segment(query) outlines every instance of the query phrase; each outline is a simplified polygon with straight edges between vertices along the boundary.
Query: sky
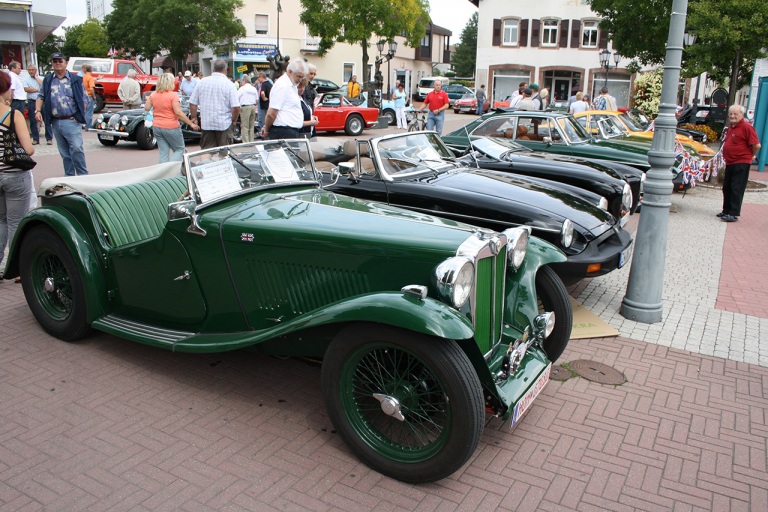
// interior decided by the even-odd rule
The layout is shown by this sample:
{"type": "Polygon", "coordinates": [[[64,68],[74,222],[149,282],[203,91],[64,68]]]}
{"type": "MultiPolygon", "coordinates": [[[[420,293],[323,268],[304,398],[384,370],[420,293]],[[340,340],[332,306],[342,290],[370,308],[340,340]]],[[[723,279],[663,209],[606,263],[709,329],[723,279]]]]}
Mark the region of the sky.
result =
{"type": "MultiPolygon", "coordinates": [[[[431,17],[434,24],[448,29],[452,31],[451,44],[455,44],[459,42],[461,33],[467,22],[471,16],[477,9],[469,0],[429,0],[431,17]]],[[[66,0],[67,18],[61,26],[68,26],[81,23],[86,20],[86,0],[66,0]]],[[[59,35],[65,34],[61,27],[54,32],[59,35]]]]}

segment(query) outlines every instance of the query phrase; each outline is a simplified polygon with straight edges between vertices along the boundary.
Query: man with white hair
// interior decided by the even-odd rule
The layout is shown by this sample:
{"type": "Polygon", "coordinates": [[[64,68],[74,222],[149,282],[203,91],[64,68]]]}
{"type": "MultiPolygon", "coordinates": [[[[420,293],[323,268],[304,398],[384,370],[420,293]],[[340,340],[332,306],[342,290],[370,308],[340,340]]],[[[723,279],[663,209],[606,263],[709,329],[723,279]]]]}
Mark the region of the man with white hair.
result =
{"type": "Polygon", "coordinates": [[[726,222],[735,222],[739,217],[744,194],[748,180],[750,167],[755,156],[761,147],[754,127],[744,120],[745,108],[739,105],[734,105],[729,108],[729,115],[730,125],[725,136],[725,140],[722,150],[726,164],[725,171],[725,179],[723,185],[723,210],[717,216],[726,222]]]}
{"type": "Polygon", "coordinates": [[[141,104],[141,88],[139,84],[135,79],[136,74],[134,70],[129,70],[125,79],[120,84],[118,88],[118,95],[123,104],[123,110],[137,109],[141,104]]]}
{"type": "Polygon", "coordinates": [[[200,148],[205,149],[223,146],[230,144],[232,128],[236,123],[240,112],[240,104],[237,92],[226,74],[228,64],[223,60],[219,59],[214,62],[211,76],[206,77],[199,81],[189,100],[190,106],[190,119],[196,119],[198,106],[201,110],[201,133],[200,148]]]}
{"type": "Polygon", "coordinates": [[[316,86],[312,83],[316,75],[316,67],[311,63],[307,62],[308,73],[306,77],[309,81],[305,88],[303,96],[304,99],[311,110],[314,114],[314,102],[317,95],[316,86]]]}
{"type": "Polygon", "coordinates": [[[308,75],[308,66],[302,59],[298,58],[290,62],[284,74],[276,80],[275,84],[270,93],[270,102],[263,128],[260,135],[266,139],[279,139],[300,138],[299,131],[303,126],[304,117],[298,92],[298,84],[308,75]]]}

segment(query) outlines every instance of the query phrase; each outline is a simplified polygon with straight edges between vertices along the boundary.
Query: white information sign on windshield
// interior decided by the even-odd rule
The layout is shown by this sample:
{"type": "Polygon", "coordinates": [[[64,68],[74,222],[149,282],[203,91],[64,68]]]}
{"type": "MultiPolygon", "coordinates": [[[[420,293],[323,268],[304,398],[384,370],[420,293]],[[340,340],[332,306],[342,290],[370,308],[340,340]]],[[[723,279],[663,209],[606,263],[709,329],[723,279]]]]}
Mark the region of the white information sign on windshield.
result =
{"type": "Polygon", "coordinates": [[[276,183],[281,183],[298,181],[300,180],[293,164],[291,160],[283,149],[277,149],[279,150],[269,151],[266,160],[267,167],[275,182],[276,183]]]}
{"type": "Polygon", "coordinates": [[[196,166],[191,169],[194,181],[203,203],[210,201],[231,193],[240,191],[241,189],[237,174],[229,157],[225,159],[214,161],[196,166]]]}

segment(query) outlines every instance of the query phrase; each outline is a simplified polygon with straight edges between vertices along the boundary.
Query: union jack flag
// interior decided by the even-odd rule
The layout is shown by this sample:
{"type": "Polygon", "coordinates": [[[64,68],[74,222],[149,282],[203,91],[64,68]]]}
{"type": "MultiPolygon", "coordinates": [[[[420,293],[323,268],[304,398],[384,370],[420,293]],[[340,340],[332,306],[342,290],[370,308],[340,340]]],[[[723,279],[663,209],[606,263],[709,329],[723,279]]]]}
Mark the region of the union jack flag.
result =
{"type": "Polygon", "coordinates": [[[254,240],[254,235],[250,233],[242,233],[241,238],[242,241],[253,242],[254,240]]]}

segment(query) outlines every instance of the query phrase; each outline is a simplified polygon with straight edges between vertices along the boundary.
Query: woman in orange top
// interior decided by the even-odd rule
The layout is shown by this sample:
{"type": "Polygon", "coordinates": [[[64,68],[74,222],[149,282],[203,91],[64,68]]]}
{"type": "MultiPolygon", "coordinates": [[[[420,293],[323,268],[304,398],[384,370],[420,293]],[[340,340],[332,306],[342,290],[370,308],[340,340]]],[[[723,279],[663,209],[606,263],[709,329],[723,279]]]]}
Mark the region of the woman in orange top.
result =
{"type": "Polygon", "coordinates": [[[185,148],[183,136],[179,120],[183,121],[196,131],[200,130],[197,123],[186,116],[181,109],[179,96],[174,90],[175,86],[173,74],[165,73],[158,80],[155,92],[150,95],[145,104],[145,112],[154,109],[153,116],[153,129],[160,153],[159,162],[181,161],[185,148]],[[169,151],[173,152],[169,159],[169,151]]]}

